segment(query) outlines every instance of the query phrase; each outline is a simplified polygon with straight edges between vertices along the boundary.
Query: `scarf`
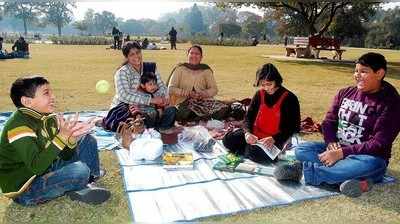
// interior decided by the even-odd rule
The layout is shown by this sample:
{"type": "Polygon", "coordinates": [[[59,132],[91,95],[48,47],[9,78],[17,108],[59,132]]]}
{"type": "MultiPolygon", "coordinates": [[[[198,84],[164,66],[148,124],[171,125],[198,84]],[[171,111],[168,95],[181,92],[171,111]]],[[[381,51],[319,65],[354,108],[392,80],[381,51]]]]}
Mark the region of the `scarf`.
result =
{"type": "Polygon", "coordinates": [[[213,70],[206,64],[201,64],[195,65],[188,63],[179,63],[173,68],[168,78],[166,83],[167,85],[168,86],[173,73],[178,67],[183,66],[189,69],[194,70],[206,70],[208,69],[212,71],[213,73],[213,70]]]}

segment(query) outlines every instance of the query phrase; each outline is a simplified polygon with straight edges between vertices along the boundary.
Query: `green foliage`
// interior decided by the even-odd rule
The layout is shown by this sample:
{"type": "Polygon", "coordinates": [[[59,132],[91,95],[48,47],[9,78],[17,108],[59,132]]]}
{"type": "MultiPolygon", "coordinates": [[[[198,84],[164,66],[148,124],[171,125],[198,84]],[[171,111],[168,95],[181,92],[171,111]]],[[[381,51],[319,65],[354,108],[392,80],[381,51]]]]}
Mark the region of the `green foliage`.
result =
{"type": "Polygon", "coordinates": [[[77,21],[73,23],[73,27],[78,30],[81,31],[82,34],[86,31],[88,30],[89,26],[90,25],[85,22],[87,21],[83,21],[84,20],[80,21],[77,21]]]}
{"type": "Polygon", "coordinates": [[[232,46],[252,46],[252,42],[251,41],[237,38],[224,38],[224,39],[221,45],[217,39],[211,39],[207,37],[197,37],[193,39],[190,42],[194,44],[207,45],[213,45],[232,46]]]}
{"type": "Polygon", "coordinates": [[[50,0],[43,4],[42,9],[45,15],[45,21],[46,21],[55,26],[58,28],[58,35],[61,36],[61,31],[62,27],[63,27],[71,22],[73,17],[73,13],[71,9],[71,7],[76,7],[74,3],[73,2],[65,1],[54,0],[50,0]]]}
{"type": "Polygon", "coordinates": [[[329,1],[299,1],[291,0],[289,1],[260,1],[252,3],[225,3],[225,6],[238,7],[245,5],[253,5],[263,9],[275,9],[276,19],[279,21],[281,34],[304,35],[321,35],[325,33],[329,27],[338,10],[350,4],[352,2],[347,0],[329,1]],[[298,32],[296,34],[292,32],[298,32]]]}
{"type": "Polygon", "coordinates": [[[130,19],[126,21],[119,26],[120,30],[125,33],[130,33],[138,35],[144,35],[145,33],[145,28],[144,24],[139,21],[139,20],[130,19]]]}
{"type": "Polygon", "coordinates": [[[261,34],[265,32],[266,25],[265,22],[250,21],[246,23],[245,22],[244,28],[244,32],[245,32],[251,36],[261,36],[261,34]]]}
{"type": "Polygon", "coordinates": [[[363,2],[358,3],[353,3],[352,7],[346,7],[339,10],[338,14],[335,18],[329,30],[329,34],[337,38],[341,39],[343,44],[350,46],[359,47],[364,47],[364,43],[365,37],[368,31],[368,26],[367,22],[375,15],[376,11],[376,6],[363,2]]]}
{"type": "Polygon", "coordinates": [[[242,30],[241,26],[237,25],[239,24],[229,23],[222,23],[220,24],[219,25],[219,32],[223,32],[224,33],[224,37],[230,37],[234,36],[238,37],[240,34],[242,30]]]}
{"type": "Polygon", "coordinates": [[[188,24],[189,28],[191,34],[194,35],[197,33],[201,33],[205,31],[205,30],[202,13],[201,12],[198,7],[195,3],[191,9],[190,13],[186,15],[185,22],[188,24]]]}
{"type": "Polygon", "coordinates": [[[38,18],[41,14],[40,8],[41,4],[40,2],[32,1],[17,0],[13,1],[8,1],[4,3],[3,7],[6,15],[14,17],[23,21],[24,27],[24,32],[26,36],[27,34],[28,28],[28,24],[33,24],[36,22],[38,22],[38,18]]]}
{"type": "Polygon", "coordinates": [[[48,38],[55,44],[66,45],[110,45],[113,43],[113,39],[111,37],[97,36],[52,36],[48,38]]]}
{"type": "Polygon", "coordinates": [[[100,30],[102,34],[106,34],[106,33],[111,31],[111,29],[115,26],[117,26],[117,20],[115,16],[112,12],[106,11],[101,12],[103,13],[95,13],[94,18],[94,27],[99,30],[100,30]]]}
{"type": "Polygon", "coordinates": [[[84,19],[80,21],[77,21],[72,25],[83,33],[85,32],[88,34],[101,34],[101,35],[105,34],[110,33],[113,27],[118,25],[118,20],[115,15],[111,12],[107,11],[102,11],[101,13],[97,13],[92,9],[88,9],[85,13],[84,19]]]}
{"type": "Polygon", "coordinates": [[[372,24],[369,28],[370,31],[368,33],[365,40],[366,47],[377,48],[400,49],[400,7],[395,7],[397,8],[387,10],[382,17],[372,23],[372,24]]]}

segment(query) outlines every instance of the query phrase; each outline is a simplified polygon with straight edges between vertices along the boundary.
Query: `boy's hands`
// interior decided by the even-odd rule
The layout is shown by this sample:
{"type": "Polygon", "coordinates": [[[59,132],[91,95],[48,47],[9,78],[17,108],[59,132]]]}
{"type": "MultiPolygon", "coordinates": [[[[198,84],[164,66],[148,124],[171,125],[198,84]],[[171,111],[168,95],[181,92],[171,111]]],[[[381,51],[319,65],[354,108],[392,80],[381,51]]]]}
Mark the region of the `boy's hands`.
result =
{"type": "Polygon", "coordinates": [[[59,129],[59,133],[58,134],[63,138],[71,142],[77,141],[76,140],[76,138],[88,133],[94,126],[95,125],[94,118],[92,118],[85,122],[82,122],[78,121],[79,117],[79,113],[76,113],[73,117],[69,117],[65,120],[62,114],[58,114],[57,116],[57,120],[59,129]]]}
{"type": "Polygon", "coordinates": [[[335,164],[338,161],[342,159],[343,159],[343,152],[341,148],[339,149],[334,149],[325,151],[322,153],[318,155],[320,161],[326,166],[331,166],[335,164]]]}

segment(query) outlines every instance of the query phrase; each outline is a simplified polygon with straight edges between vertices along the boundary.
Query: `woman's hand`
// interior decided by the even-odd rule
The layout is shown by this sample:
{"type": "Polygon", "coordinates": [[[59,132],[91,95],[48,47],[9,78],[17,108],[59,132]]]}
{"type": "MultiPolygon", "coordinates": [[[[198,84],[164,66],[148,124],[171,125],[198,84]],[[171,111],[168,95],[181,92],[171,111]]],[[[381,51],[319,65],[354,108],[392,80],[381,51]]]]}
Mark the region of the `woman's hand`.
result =
{"type": "Polygon", "coordinates": [[[246,132],[245,135],[245,139],[248,144],[253,144],[257,143],[258,137],[254,135],[249,132],[246,132]]]}
{"type": "Polygon", "coordinates": [[[204,91],[198,91],[199,98],[202,99],[208,98],[208,94],[207,91],[203,90],[204,91]]]}
{"type": "Polygon", "coordinates": [[[189,93],[189,97],[195,99],[199,99],[199,95],[196,91],[192,91],[189,93]]]}
{"type": "Polygon", "coordinates": [[[208,98],[208,93],[205,91],[191,91],[190,95],[188,95],[192,98],[200,100],[203,99],[208,98]]]}
{"type": "Polygon", "coordinates": [[[275,140],[271,137],[268,137],[264,138],[258,141],[265,146],[265,147],[270,148],[275,144],[275,140]]]}

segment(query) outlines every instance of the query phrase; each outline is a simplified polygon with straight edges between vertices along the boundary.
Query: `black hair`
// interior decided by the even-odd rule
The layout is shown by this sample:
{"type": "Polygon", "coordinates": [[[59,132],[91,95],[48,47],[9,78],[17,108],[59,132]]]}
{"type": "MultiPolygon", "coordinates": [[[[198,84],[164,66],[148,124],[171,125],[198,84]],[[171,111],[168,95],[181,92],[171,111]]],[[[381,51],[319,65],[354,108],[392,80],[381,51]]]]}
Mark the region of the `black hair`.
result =
{"type": "Polygon", "coordinates": [[[275,81],[276,85],[276,86],[280,87],[281,86],[283,81],[282,77],[279,72],[277,68],[272,64],[271,63],[267,63],[257,70],[256,75],[256,79],[254,85],[255,86],[259,86],[260,79],[261,80],[275,81]]]}
{"type": "Polygon", "coordinates": [[[189,54],[189,53],[192,48],[197,48],[200,52],[202,56],[203,54],[202,47],[199,45],[195,44],[193,45],[187,50],[187,54],[189,54]]]}
{"type": "Polygon", "coordinates": [[[126,42],[122,48],[122,52],[125,57],[127,58],[131,49],[139,49],[137,50],[141,51],[141,45],[136,41],[130,41],[126,42]]]}
{"type": "Polygon", "coordinates": [[[385,58],[382,54],[371,52],[364,54],[354,63],[369,67],[375,72],[376,72],[380,69],[384,69],[384,70],[386,74],[387,68],[387,62],[385,58]]]}
{"type": "Polygon", "coordinates": [[[140,84],[144,84],[143,85],[152,81],[155,81],[153,82],[157,83],[157,76],[152,72],[145,72],[145,74],[144,72],[140,78],[140,84]]]}
{"type": "Polygon", "coordinates": [[[2,37],[0,37],[0,41],[3,41],[5,39],[2,37]]]}
{"type": "Polygon", "coordinates": [[[34,76],[28,76],[20,78],[13,82],[10,91],[10,96],[14,104],[17,108],[22,107],[21,99],[23,96],[32,98],[35,97],[36,92],[39,87],[46,84],[49,84],[49,81],[45,79],[45,78],[41,76],[36,75],[34,76]]]}
{"type": "Polygon", "coordinates": [[[125,43],[122,48],[122,52],[126,59],[124,61],[119,68],[120,68],[128,63],[128,62],[127,58],[131,49],[138,49],[140,52],[141,50],[142,49],[140,44],[136,41],[129,41],[125,43]]]}

